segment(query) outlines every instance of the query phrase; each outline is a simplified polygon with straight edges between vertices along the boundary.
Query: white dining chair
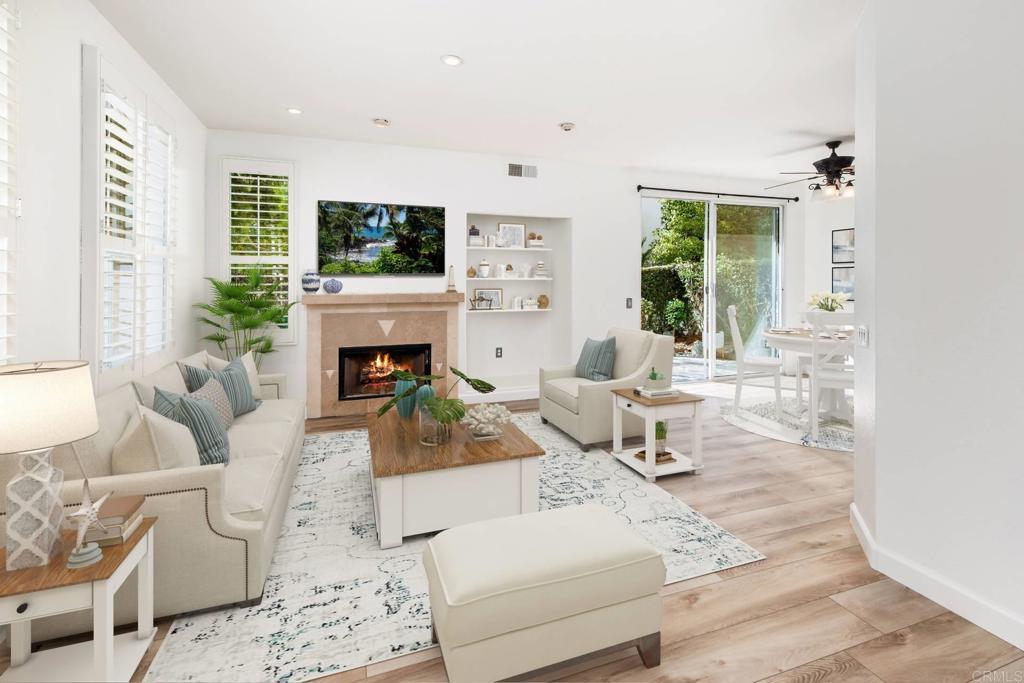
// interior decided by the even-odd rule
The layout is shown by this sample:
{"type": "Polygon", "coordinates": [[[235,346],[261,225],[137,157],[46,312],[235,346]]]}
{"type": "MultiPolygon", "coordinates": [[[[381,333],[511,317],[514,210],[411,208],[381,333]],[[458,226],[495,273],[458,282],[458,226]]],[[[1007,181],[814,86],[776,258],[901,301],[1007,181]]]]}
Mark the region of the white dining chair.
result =
{"type": "Polygon", "coordinates": [[[807,313],[807,319],[812,327],[812,339],[810,365],[809,423],[811,440],[818,441],[820,433],[820,404],[823,390],[829,389],[843,392],[854,389],[854,366],[849,360],[853,354],[853,336],[850,330],[854,322],[854,314],[841,312],[812,311],[807,313]]]}
{"type": "Polygon", "coordinates": [[[780,358],[769,357],[747,356],[737,320],[736,309],[735,305],[730,305],[727,309],[731,335],[735,352],[736,367],[735,412],[739,410],[745,374],[749,372],[759,374],[771,374],[774,380],[777,419],[782,420],[782,405],[781,382],[782,362],[780,358]]]}

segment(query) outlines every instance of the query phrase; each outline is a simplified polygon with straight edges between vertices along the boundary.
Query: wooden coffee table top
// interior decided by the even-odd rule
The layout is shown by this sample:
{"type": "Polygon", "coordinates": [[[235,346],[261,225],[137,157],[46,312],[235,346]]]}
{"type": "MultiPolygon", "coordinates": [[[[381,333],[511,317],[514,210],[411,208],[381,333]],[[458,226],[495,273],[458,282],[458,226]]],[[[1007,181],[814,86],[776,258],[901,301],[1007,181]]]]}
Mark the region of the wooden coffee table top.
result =
{"type": "Polygon", "coordinates": [[[682,392],[675,396],[660,398],[647,398],[633,393],[633,389],[616,389],[611,392],[623,398],[631,400],[638,404],[648,407],[687,403],[701,402],[705,400],[702,396],[695,395],[682,392]]]}
{"type": "Polygon", "coordinates": [[[3,569],[6,565],[6,552],[0,549],[0,598],[41,590],[109,579],[120,566],[128,555],[157,521],[157,517],[145,517],[135,531],[124,543],[103,547],[103,557],[99,562],[79,569],[70,569],[66,567],[68,557],[75,545],[75,531],[65,531],[63,535],[63,550],[47,565],[11,571],[3,569]]]}
{"type": "Polygon", "coordinates": [[[372,412],[367,416],[372,465],[374,477],[379,478],[544,455],[545,451],[514,425],[510,423],[502,426],[504,434],[500,439],[488,441],[475,441],[463,425],[454,423],[451,439],[448,443],[433,447],[419,444],[417,415],[404,420],[392,409],[381,418],[372,412]]]}

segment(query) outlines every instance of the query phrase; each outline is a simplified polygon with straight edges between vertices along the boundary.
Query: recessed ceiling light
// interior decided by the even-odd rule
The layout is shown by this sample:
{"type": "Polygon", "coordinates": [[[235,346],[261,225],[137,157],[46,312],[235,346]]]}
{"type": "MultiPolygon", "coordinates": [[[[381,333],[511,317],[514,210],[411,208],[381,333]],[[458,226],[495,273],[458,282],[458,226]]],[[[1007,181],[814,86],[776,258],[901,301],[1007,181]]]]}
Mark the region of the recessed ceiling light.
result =
{"type": "Polygon", "coordinates": [[[441,55],[441,60],[444,64],[449,66],[454,67],[458,66],[462,64],[464,60],[457,55],[451,54],[441,55]]]}
{"type": "Polygon", "coordinates": [[[576,124],[572,122],[563,122],[559,124],[559,126],[563,132],[571,132],[576,128],[576,124]]]}
{"type": "Polygon", "coordinates": [[[297,108],[292,107],[287,109],[287,113],[294,115],[299,115],[303,113],[303,109],[297,108]]]}
{"type": "Polygon", "coordinates": [[[390,126],[390,120],[386,118],[379,117],[373,119],[373,124],[378,127],[383,128],[390,126]]]}

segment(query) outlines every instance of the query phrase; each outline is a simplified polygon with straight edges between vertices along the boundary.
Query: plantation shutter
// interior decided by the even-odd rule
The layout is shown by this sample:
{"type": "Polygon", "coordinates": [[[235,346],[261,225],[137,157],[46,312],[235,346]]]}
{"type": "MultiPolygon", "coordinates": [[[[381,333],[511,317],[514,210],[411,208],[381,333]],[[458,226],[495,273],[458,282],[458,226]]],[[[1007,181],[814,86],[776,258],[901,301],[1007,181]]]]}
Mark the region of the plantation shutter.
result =
{"type": "Polygon", "coordinates": [[[157,108],[149,105],[145,96],[119,77],[102,61],[100,83],[102,115],[100,120],[102,205],[99,230],[100,270],[100,338],[98,348],[101,371],[119,368],[139,369],[147,357],[171,348],[173,341],[173,257],[174,137],[157,108]]]}
{"type": "Polygon", "coordinates": [[[16,157],[15,149],[16,139],[15,119],[16,107],[16,67],[14,34],[17,27],[16,19],[5,6],[0,6],[0,365],[14,358],[15,316],[15,247],[17,204],[15,169],[16,157]]]}
{"type": "MultiPolygon", "coordinates": [[[[263,269],[264,282],[277,284],[276,296],[280,305],[286,305],[290,299],[291,259],[290,239],[291,217],[290,207],[291,175],[289,164],[252,161],[252,165],[280,167],[281,172],[257,172],[241,169],[248,163],[243,160],[230,160],[227,164],[228,276],[233,280],[243,280],[250,269],[257,265],[263,269]]],[[[286,317],[277,324],[283,330],[289,329],[289,321],[286,317]]]]}

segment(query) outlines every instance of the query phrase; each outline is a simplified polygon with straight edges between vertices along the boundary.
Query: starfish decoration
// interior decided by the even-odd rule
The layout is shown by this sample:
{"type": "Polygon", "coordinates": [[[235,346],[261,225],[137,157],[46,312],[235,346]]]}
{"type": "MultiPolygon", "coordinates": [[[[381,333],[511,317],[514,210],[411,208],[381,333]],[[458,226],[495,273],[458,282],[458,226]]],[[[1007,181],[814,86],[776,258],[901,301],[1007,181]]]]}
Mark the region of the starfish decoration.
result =
{"type": "Polygon", "coordinates": [[[77,525],[77,536],[75,550],[82,548],[87,530],[94,525],[105,531],[106,527],[99,522],[98,515],[100,509],[104,502],[111,496],[112,492],[108,492],[97,501],[93,503],[88,480],[86,479],[83,486],[82,502],[78,510],[68,516],[69,520],[73,518],[79,518],[77,525]]]}

